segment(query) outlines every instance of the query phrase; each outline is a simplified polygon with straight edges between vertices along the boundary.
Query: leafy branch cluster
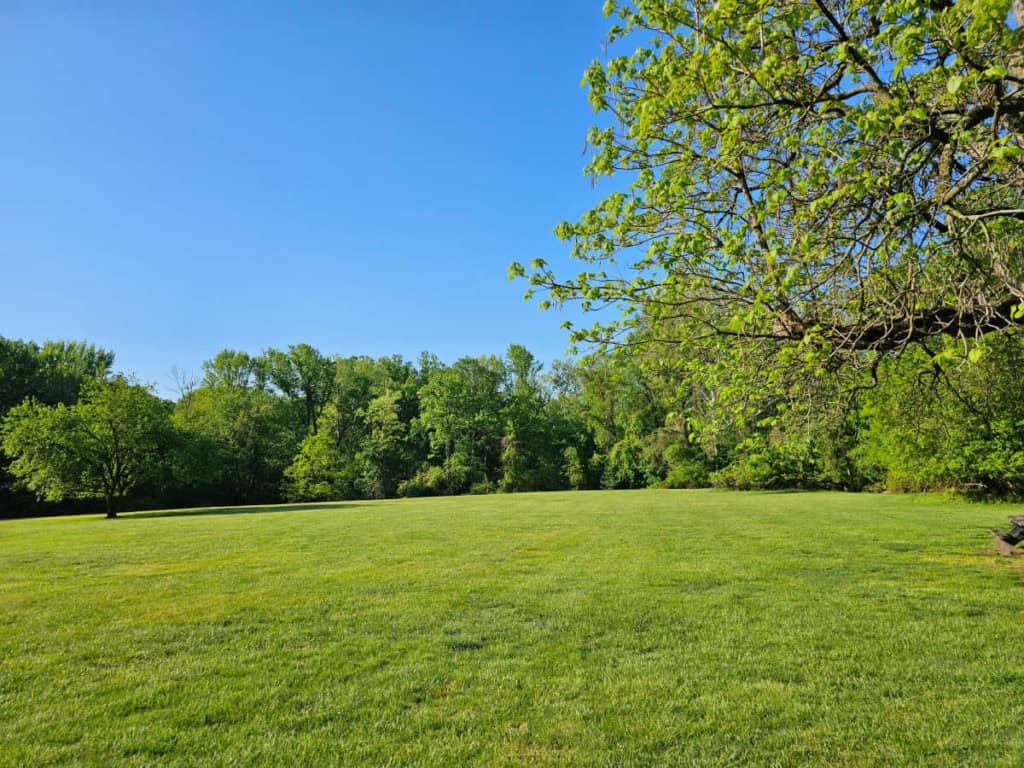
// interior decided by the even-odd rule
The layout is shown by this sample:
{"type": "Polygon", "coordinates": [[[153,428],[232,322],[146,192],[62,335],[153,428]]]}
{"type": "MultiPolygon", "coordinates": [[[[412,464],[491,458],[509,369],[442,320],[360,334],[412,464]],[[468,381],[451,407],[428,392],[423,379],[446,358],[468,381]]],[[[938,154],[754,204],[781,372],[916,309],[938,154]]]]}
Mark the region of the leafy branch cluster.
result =
{"type": "Polygon", "coordinates": [[[612,49],[641,40],[635,51],[590,65],[584,80],[594,109],[607,120],[588,135],[594,152],[586,171],[595,178],[617,177],[626,183],[575,222],[563,222],[556,231],[587,269],[572,277],[558,275],[542,260],[512,266],[512,275],[527,276],[543,307],[577,301],[587,310],[618,306],[623,316],[572,331],[572,340],[607,347],[660,344],[715,345],[723,338],[757,342],[771,351],[781,378],[793,379],[819,369],[876,368],[880,358],[941,337],[972,341],[1024,322],[1024,34],[1008,0],[698,0],[607,3],[612,49]]]}

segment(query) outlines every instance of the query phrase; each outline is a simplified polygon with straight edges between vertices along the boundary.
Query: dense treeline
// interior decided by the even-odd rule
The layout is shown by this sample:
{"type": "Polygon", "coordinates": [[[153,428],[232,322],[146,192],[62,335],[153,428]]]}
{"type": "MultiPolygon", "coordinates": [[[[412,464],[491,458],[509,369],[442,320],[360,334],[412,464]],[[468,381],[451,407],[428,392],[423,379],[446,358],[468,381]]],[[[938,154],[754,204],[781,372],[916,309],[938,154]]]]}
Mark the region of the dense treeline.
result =
{"type": "MultiPolygon", "coordinates": [[[[1018,395],[1024,375],[1024,344],[1014,335],[998,337],[970,365],[922,349],[884,362],[877,386],[850,393],[822,375],[817,386],[752,400],[750,409],[737,409],[737,368],[729,379],[709,360],[703,385],[678,373],[690,361],[684,354],[654,358],[650,351],[557,362],[547,372],[527,349],[513,344],[504,356],[465,357],[448,366],[427,353],[415,364],[400,357],[331,357],[305,344],[255,355],[227,349],[204,364],[202,378],[179,377],[179,395],[172,403],[113,371],[114,354],[84,343],[48,342],[42,345],[0,338],[0,410],[4,455],[0,470],[0,500],[6,514],[124,508],[130,506],[212,505],[566,489],[663,487],[814,488],[921,490],[948,487],[1017,495],[1024,489],[1024,401],[1018,395]]],[[[741,374],[755,381],[756,363],[741,374]]]]}

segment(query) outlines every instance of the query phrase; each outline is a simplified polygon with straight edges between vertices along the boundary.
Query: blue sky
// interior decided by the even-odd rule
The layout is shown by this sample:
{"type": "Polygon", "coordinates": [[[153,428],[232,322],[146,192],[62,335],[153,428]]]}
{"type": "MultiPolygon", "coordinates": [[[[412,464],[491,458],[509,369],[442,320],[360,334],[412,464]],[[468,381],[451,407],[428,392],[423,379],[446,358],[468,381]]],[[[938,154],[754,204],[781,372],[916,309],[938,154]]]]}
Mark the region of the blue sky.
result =
{"type": "Polygon", "coordinates": [[[414,356],[426,348],[445,358],[502,351],[511,341],[525,344],[545,361],[561,355],[567,344],[560,317],[521,300],[525,284],[506,280],[508,262],[539,257],[563,263],[566,249],[550,233],[557,221],[577,215],[598,199],[582,172],[585,131],[595,118],[578,83],[587,63],[600,55],[606,24],[599,0],[506,3],[476,2],[324,4],[44,3],[14,1],[0,7],[0,336],[35,339],[83,338],[115,350],[119,367],[168,389],[170,368],[193,369],[225,346],[252,351],[304,341],[331,353],[414,356]]]}

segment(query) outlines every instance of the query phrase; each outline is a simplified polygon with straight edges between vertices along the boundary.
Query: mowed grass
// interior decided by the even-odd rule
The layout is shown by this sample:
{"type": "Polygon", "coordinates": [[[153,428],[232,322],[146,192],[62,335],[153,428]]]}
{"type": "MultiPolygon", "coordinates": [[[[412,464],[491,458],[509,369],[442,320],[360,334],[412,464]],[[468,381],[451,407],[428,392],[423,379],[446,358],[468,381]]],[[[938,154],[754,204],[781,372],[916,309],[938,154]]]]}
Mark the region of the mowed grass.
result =
{"type": "Polygon", "coordinates": [[[995,558],[986,527],[1001,525],[1012,508],[868,495],[645,491],[473,497],[132,514],[112,522],[95,517],[0,522],[0,765],[201,766],[399,765],[1016,766],[1024,764],[1024,574],[1018,560],[995,558]]]}

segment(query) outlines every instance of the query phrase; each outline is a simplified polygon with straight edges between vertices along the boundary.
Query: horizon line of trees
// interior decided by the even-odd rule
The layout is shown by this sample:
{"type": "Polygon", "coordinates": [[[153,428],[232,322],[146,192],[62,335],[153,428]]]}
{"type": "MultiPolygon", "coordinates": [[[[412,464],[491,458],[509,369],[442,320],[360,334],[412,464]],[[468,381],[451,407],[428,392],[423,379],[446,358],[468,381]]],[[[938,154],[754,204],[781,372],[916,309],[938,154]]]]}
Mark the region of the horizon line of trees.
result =
{"type": "Polygon", "coordinates": [[[887,489],[906,491],[954,488],[1016,496],[1024,490],[1024,403],[1017,393],[1024,376],[1024,344],[1017,334],[995,338],[985,356],[970,366],[943,364],[924,350],[885,361],[879,386],[850,395],[822,377],[817,388],[757,403],[759,410],[737,410],[734,383],[718,384],[713,360],[703,380],[680,376],[679,365],[693,362],[671,352],[602,355],[555,362],[547,372],[525,346],[511,345],[504,356],[464,357],[449,365],[425,352],[415,364],[400,357],[330,356],[304,343],[255,355],[226,349],[202,365],[202,377],[177,376],[178,395],[172,401],[113,369],[114,353],[83,342],[29,342],[0,338],[0,515],[103,511],[112,516],[126,508],[224,505],[572,489],[667,487],[887,489]]]}

